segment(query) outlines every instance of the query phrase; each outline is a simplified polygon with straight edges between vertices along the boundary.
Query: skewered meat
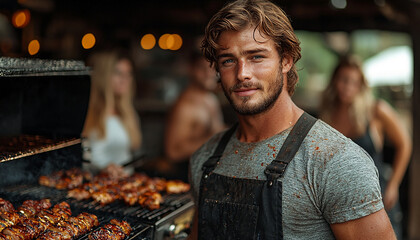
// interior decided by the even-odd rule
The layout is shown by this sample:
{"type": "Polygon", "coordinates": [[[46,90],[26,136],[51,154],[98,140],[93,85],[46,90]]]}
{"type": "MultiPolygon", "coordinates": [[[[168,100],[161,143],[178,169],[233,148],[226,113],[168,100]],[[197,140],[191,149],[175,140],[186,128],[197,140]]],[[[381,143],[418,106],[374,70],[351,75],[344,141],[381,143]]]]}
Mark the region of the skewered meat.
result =
{"type": "MultiPolygon", "coordinates": [[[[70,206],[67,202],[61,202],[55,205],[51,208],[51,202],[47,199],[37,201],[33,200],[27,200],[14,212],[4,212],[0,213],[0,225],[4,228],[0,232],[0,240],[9,240],[50,239],[72,239],[81,236],[100,224],[96,216],[85,212],[81,213],[76,217],[72,217],[70,206]],[[35,212],[35,215],[28,216],[35,212]]],[[[126,232],[130,227],[122,223],[116,222],[121,229],[126,232]]]]}
{"type": "Polygon", "coordinates": [[[109,223],[89,234],[88,238],[91,240],[98,240],[115,239],[120,240],[118,239],[123,239],[130,234],[132,230],[130,225],[125,221],[119,221],[115,219],[112,219],[109,223]]]}
{"type": "Polygon", "coordinates": [[[37,210],[41,209],[36,216],[30,216],[20,215],[19,223],[9,226],[3,229],[1,233],[7,239],[32,239],[38,236],[42,232],[50,228],[57,223],[62,219],[67,219],[71,214],[70,206],[66,202],[62,202],[58,204],[54,205],[53,209],[43,209],[43,207],[47,207],[51,205],[49,201],[37,201],[29,200],[25,201],[19,209],[30,206],[37,210]]]}
{"type": "Polygon", "coordinates": [[[190,185],[179,180],[170,180],[166,182],[166,192],[170,194],[176,194],[180,193],[187,192],[190,190],[190,185]]]}

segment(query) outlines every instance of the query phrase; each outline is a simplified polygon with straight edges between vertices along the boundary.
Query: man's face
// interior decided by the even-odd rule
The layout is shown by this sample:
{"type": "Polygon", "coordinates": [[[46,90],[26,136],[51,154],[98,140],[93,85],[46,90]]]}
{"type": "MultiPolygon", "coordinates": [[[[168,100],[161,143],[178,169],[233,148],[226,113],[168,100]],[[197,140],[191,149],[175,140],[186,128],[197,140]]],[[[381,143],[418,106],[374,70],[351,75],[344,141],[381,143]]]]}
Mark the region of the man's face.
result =
{"type": "Polygon", "coordinates": [[[220,74],[221,82],[222,87],[227,98],[235,110],[242,115],[254,115],[264,112],[273,106],[282,91],[283,85],[283,78],[281,66],[281,59],[276,48],[274,41],[263,35],[258,30],[254,32],[254,27],[249,27],[241,31],[225,31],[219,36],[218,43],[221,47],[217,52],[217,63],[220,74]]]}

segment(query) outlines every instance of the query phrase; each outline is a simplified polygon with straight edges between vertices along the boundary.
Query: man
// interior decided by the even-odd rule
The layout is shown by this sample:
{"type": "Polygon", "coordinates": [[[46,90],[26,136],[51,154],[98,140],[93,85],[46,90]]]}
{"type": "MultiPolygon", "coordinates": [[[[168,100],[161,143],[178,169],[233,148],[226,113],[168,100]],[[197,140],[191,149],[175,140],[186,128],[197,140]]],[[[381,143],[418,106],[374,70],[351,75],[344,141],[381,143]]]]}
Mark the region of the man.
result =
{"type": "Polygon", "coordinates": [[[213,135],[225,129],[222,112],[219,101],[213,92],[217,86],[216,72],[199,51],[193,51],[190,56],[189,61],[189,73],[190,77],[189,84],[177,100],[170,112],[166,128],[165,139],[165,149],[166,155],[170,163],[173,178],[188,181],[188,161],[192,154],[213,135]]]}
{"type": "Polygon", "coordinates": [[[217,134],[198,150],[191,159],[191,180],[198,207],[195,218],[192,239],[198,230],[198,239],[392,239],[396,239],[383,207],[376,169],[370,157],[355,144],[323,122],[315,119],[296,106],[291,99],[298,78],[295,65],[300,57],[299,42],[284,12],[273,3],[262,0],[246,0],[231,3],[222,8],[208,23],[202,47],[206,57],[216,68],[220,75],[221,85],[227,98],[237,113],[239,124],[225,133],[217,134]]]}

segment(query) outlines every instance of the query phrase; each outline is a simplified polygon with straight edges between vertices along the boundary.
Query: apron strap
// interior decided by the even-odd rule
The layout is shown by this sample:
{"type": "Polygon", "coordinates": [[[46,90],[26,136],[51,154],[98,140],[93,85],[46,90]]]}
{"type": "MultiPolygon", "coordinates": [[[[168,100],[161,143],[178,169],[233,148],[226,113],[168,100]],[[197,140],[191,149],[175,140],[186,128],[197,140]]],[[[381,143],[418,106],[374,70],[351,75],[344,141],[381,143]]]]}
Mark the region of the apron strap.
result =
{"type": "Polygon", "coordinates": [[[222,137],[217,146],[212,156],[202,165],[203,175],[208,174],[213,171],[220,159],[231,137],[237,128],[238,122],[227,131],[225,133],[222,137]]]}
{"type": "Polygon", "coordinates": [[[273,182],[280,177],[282,177],[289,163],[293,159],[301,144],[310,130],[317,120],[317,119],[308,114],[309,113],[304,112],[298,120],[286,139],[279,152],[277,155],[276,159],[271,162],[266,168],[264,172],[266,175],[269,182],[269,186],[271,186],[273,182]]]}

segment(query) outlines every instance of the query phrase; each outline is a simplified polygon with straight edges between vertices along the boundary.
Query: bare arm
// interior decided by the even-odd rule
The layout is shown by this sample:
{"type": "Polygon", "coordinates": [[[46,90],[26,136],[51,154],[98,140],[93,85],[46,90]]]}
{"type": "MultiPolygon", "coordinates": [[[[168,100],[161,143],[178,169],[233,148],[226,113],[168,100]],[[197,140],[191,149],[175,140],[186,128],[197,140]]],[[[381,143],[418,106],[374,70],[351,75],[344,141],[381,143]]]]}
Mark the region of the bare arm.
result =
{"type": "Polygon", "coordinates": [[[379,101],[377,109],[377,114],[383,126],[386,136],[390,139],[393,144],[395,148],[395,154],[392,167],[393,171],[384,194],[384,204],[386,209],[392,208],[398,200],[398,195],[399,187],[407,169],[410,160],[412,148],[412,143],[409,135],[403,124],[400,120],[396,112],[384,101],[379,101]]]}
{"type": "Polygon", "coordinates": [[[387,215],[384,209],[382,209],[379,211],[359,219],[349,221],[344,223],[332,224],[331,228],[336,238],[340,240],[351,240],[355,239],[362,240],[364,239],[369,240],[392,240],[396,239],[396,237],[393,230],[387,215]]]}

